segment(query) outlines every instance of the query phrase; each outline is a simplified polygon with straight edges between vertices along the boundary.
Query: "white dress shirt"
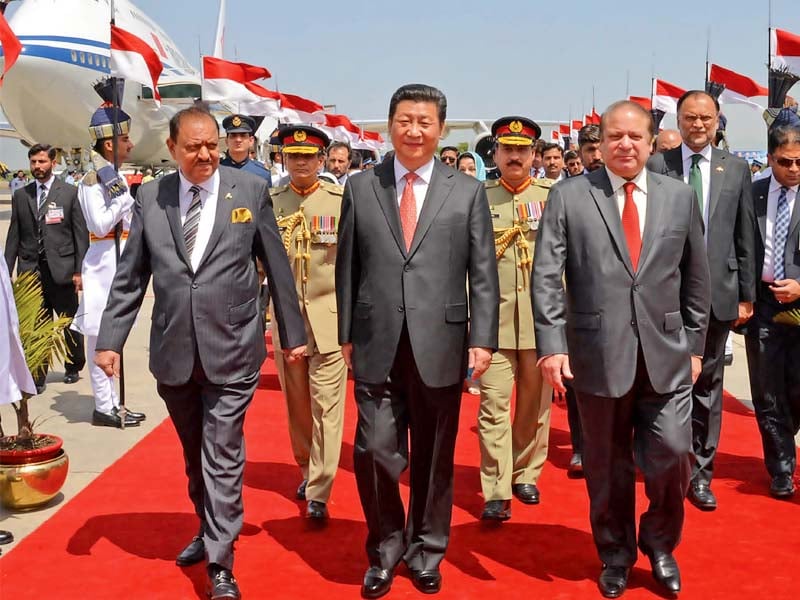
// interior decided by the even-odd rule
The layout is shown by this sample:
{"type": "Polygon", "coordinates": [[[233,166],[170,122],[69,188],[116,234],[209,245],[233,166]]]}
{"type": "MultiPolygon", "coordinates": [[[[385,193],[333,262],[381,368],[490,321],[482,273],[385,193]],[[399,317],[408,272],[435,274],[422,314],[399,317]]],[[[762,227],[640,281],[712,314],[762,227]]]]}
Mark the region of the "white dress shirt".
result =
{"type": "MultiPolygon", "coordinates": [[[[764,260],[761,277],[762,281],[769,283],[774,282],[774,257],[773,238],[776,216],[777,218],[777,207],[780,190],[782,186],[775,178],[772,178],[768,193],[766,222],[764,246],[765,248],[764,260]]],[[[798,185],[788,188],[787,197],[790,219],[793,213],[798,190],[798,185]]],[[[787,238],[787,245],[790,243],[787,238]]]]}
{"type": "MultiPolygon", "coordinates": [[[[413,187],[416,203],[417,220],[419,220],[419,216],[426,196],[433,172],[434,164],[433,157],[430,161],[415,171],[417,177],[414,181],[413,187]]],[[[395,155],[394,160],[394,168],[398,207],[406,184],[405,175],[410,171],[403,166],[395,155]]]]}
{"type": "Polygon", "coordinates": [[[708,218],[710,182],[712,147],[710,144],[697,153],[692,150],[683,142],[681,147],[683,170],[683,179],[685,183],[689,184],[689,175],[691,170],[692,160],[692,155],[699,154],[703,157],[698,164],[701,173],[703,193],[702,203],[703,209],[703,213],[702,217],[706,232],[707,230],[708,218]]]}
{"type": "MultiPolygon", "coordinates": [[[[219,174],[216,170],[210,179],[196,185],[200,188],[201,208],[201,214],[194,246],[190,260],[193,271],[196,271],[203,256],[211,234],[215,218],[219,185],[219,174]]],[[[193,196],[189,190],[194,184],[187,180],[179,170],[180,185],[179,190],[179,208],[181,225],[184,224],[193,196]]]]}
{"type": "Polygon", "coordinates": [[[41,188],[44,187],[46,191],[45,194],[45,203],[49,195],[50,191],[55,178],[52,174],[51,176],[46,182],[42,183],[37,181],[36,185],[36,189],[35,193],[37,205],[41,194],[41,188]]]}
{"type": "MultiPolygon", "coordinates": [[[[643,238],[647,206],[647,172],[644,168],[635,178],[631,180],[636,186],[633,192],[633,200],[638,212],[640,235],[643,238]]],[[[618,204],[619,212],[621,217],[623,212],[625,201],[625,191],[623,187],[627,180],[613,173],[608,167],[604,167],[607,173],[618,204]]]]}

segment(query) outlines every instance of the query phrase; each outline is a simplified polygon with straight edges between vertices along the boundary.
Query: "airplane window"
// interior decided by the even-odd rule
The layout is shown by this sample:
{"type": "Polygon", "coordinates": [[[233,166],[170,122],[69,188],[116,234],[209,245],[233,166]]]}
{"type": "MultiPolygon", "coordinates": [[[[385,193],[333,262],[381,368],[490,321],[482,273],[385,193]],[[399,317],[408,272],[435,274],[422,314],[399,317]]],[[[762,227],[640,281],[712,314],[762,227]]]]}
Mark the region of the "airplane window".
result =
{"type": "Polygon", "coordinates": [[[88,54],[87,59],[87,61],[89,65],[93,65],[93,56],[92,54],[88,54]]]}
{"type": "Polygon", "coordinates": [[[77,52],[73,50],[70,55],[71,57],[72,62],[77,62],[77,52]]]}
{"type": "MultiPolygon", "coordinates": [[[[178,84],[163,86],[159,86],[159,92],[162,98],[199,98],[201,95],[201,85],[186,83],[188,84],[178,84]]],[[[146,86],[142,86],[142,98],[149,99],[153,98],[152,88],[146,86]]]]}
{"type": "Polygon", "coordinates": [[[87,63],[86,62],[86,55],[84,52],[80,52],[79,54],[80,62],[83,64],[87,63]]]}

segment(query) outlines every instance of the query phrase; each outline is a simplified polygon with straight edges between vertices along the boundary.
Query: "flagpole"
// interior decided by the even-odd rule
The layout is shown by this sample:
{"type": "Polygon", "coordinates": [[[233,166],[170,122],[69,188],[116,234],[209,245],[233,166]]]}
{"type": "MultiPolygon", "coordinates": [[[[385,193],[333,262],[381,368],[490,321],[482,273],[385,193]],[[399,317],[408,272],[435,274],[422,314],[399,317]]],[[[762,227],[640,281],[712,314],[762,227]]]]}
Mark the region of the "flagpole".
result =
{"type": "MultiPolygon", "coordinates": [[[[112,133],[112,156],[114,168],[117,173],[119,168],[118,162],[119,158],[117,124],[119,120],[120,103],[118,82],[116,76],[110,77],[112,88],[112,107],[113,112],[112,133]]],[[[119,369],[119,397],[120,403],[118,415],[120,419],[120,428],[125,430],[126,415],[124,365],[123,352],[120,348],[119,369]]],[[[114,231],[116,268],[118,268],[121,254],[121,240],[123,231],[122,218],[115,225],[114,231]]],[[[115,0],[110,0],[110,8],[111,12],[110,25],[110,31],[115,25],[115,0]]]]}
{"type": "Polygon", "coordinates": [[[710,70],[710,45],[711,31],[710,26],[707,29],[707,40],[706,55],[705,74],[704,89],[708,90],[708,86],[710,77],[709,68],[710,70]]]}

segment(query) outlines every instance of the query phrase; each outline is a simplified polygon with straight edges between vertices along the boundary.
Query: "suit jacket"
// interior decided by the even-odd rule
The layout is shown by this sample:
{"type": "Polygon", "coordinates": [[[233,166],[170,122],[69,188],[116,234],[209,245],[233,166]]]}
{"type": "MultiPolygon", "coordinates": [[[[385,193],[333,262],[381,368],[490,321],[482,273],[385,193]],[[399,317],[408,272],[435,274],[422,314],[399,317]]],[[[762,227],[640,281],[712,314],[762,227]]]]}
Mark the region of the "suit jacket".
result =
{"type": "Polygon", "coordinates": [[[38,232],[41,227],[45,256],[54,282],[61,285],[71,284],[73,274],[80,274],[83,260],[89,245],[89,233],[77,197],[77,188],[55,178],[40,216],[38,212],[37,182],[33,182],[17,190],[12,197],[12,212],[5,249],[5,258],[11,274],[16,262],[18,274],[38,269],[39,259],[38,232]],[[59,223],[46,224],[47,211],[53,209],[64,212],[59,223]]]}
{"type": "Polygon", "coordinates": [[[287,348],[305,344],[306,335],[296,296],[292,274],[276,225],[266,181],[251,174],[220,166],[220,181],[215,220],[206,249],[196,272],[192,268],[184,241],[179,209],[179,176],[177,172],[140,186],[134,207],[130,233],[113,282],[98,334],[97,349],[121,352],[152,275],[155,300],[153,309],[150,342],[150,370],[159,382],[169,385],[181,385],[189,380],[198,354],[208,380],[217,385],[248,375],[259,369],[266,356],[263,320],[258,306],[259,284],[255,258],[261,259],[269,279],[279,333],[287,348]],[[249,217],[234,219],[234,211],[240,215],[249,213],[249,217]]]}
{"type": "Polygon", "coordinates": [[[551,189],[539,229],[535,255],[532,290],[538,356],[568,353],[577,391],[607,397],[621,397],[633,387],[639,345],[642,349],[649,376],[656,393],[668,393],[691,383],[690,355],[703,355],[709,312],[709,274],[698,206],[691,187],[655,173],[647,173],[647,207],[638,270],[634,273],[622,228],[619,208],[605,168],[558,183],[551,189]]]}
{"type": "Polygon", "coordinates": [[[349,177],[344,190],[336,267],[336,290],[338,310],[339,343],[353,343],[353,368],[356,379],[370,383],[382,383],[388,377],[405,320],[417,368],[424,383],[431,388],[457,384],[465,376],[466,347],[485,347],[497,350],[499,288],[491,220],[483,184],[436,161],[410,249],[406,251],[400,220],[393,162],[390,158],[371,170],[349,177]]]}
{"type": "MultiPolygon", "coordinates": [[[[764,262],[766,233],[768,192],[773,177],[768,177],[752,183],[755,215],[757,224],[755,238],[754,267],[757,278],[760,282],[764,262]]],[[[800,309],[800,300],[787,304],[780,304],[771,292],[758,285],[757,290],[757,296],[755,310],[755,318],[747,322],[741,329],[742,333],[753,335],[758,335],[758,322],[771,322],[774,315],[780,312],[793,309],[800,309]]],[[[791,217],[784,258],[785,273],[786,277],[800,281],[800,201],[796,199],[791,217]]]]}
{"type": "MultiPolygon", "coordinates": [[[[716,148],[712,148],[710,171],[709,210],[706,237],[706,244],[711,280],[712,313],[718,320],[727,321],[738,319],[738,302],[754,302],[756,275],[754,269],[754,233],[755,225],[752,201],[752,189],[751,176],[748,163],[743,159],[716,148]]],[[[683,168],[681,146],[666,152],[653,155],[647,163],[648,169],[683,181],[683,168]]]]}

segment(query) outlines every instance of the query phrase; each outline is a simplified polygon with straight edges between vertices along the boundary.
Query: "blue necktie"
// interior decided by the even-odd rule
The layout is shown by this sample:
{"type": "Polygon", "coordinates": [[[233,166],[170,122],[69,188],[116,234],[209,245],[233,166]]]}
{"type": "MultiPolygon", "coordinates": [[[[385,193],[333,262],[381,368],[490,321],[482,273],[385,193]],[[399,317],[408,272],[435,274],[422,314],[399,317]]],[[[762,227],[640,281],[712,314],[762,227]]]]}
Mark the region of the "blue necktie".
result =
{"type": "Polygon", "coordinates": [[[785,251],[787,240],[790,220],[789,207],[787,196],[787,187],[781,187],[777,205],[777,211],[773,236],[773,252],[774,278],[776,281],[785,279],[785,251]]]}

